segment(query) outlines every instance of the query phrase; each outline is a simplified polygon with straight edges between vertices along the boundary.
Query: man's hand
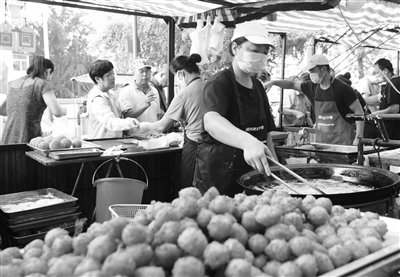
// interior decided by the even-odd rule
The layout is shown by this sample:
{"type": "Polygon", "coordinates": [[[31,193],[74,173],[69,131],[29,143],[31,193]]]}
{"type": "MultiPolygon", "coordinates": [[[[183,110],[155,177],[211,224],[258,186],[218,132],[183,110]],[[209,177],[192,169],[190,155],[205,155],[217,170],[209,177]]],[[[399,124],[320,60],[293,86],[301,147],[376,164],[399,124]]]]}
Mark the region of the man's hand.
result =
{"type": "Polygon", "coordinates": [[[353,145],[358,145],[358,138],[356,137],[353,142],[353,145]]]}
{"type": "Polygon", "coordinates": [[[263,174],[270,175],[270,170],[268,162],[266,156],[267,155],[272,158],[274,158],[268,147],[263,143],[262,142],[255,139],[255,140],[250,142],[246,144],[243,150],[244,152],[244,158],[247,164],[248,164],[255,169],[256,169],[263,174]]]}
{"type": "Polygon", "coordinates": [[[134,118],[130,118],[131,124],[132,128],[140,128],[140,122],[138,120],[134,118]]]}
{"type": "Polygon", "coordinates": [[[151,123],[147,122],[141,122],[139,123],[140,131],[141,131],[145,133],[150,133],[155,131],[150,128],[151,127],[151,123]]]}
{"type": "Polygon", "coordinates": [[[156,95],[152,92],[150,92],[146,94],[145,97],[145,101],[147,105],[148,103],[148,107],[149,106],[152,104],[150,103],[156,100],[156,95]]]}

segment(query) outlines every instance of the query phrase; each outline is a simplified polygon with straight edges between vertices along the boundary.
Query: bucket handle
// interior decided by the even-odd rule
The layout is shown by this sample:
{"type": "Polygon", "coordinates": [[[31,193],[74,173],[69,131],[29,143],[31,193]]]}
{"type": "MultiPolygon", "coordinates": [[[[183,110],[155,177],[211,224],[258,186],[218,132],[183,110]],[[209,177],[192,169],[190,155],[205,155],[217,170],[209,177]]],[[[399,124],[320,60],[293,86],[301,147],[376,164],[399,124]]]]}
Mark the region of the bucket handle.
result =
{"type": "MultiPolygon", "coordinates": [[[[93,186],[95,181],[95,177],[96,175],[98,170],[105,164],[111,161],[119,162],[119,160],[124,160],[129,161],[137,165],[143,172],[145,176],[146,180],[146,189],[145,187],[146,191],[148,187],[148,177],[145,170],[143,168],[140,164],[133,160],[123,157],[116,157],[118,158],[113,158],[106,161],[101,164],[95,171],[92,178],[92,184],[93,186]]],[[[122,176],[122,175],[119,167],[117,163],[119,173],[121,174],[121,178],[122,176]]]]}

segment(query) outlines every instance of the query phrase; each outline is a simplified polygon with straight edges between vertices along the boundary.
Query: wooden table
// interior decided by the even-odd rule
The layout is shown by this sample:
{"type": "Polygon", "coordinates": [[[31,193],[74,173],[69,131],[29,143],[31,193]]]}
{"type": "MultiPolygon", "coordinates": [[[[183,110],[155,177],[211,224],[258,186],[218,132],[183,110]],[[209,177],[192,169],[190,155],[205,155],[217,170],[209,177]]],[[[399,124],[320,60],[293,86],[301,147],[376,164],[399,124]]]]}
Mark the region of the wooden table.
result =
{"type": "Polygon", "coordinates": [[[382,168],[385,169],[389,170],[391,165],[392,166],[396,166],[400,167],[400,148],[397,149],[387,150],[380,152],[378,157],[378,153],[375,153],[366,155],[368,158],[370,166],[376,167],[380,167],[380,163],[382,164],[382,168]],[[380,160],[379,162],[379,158],[380,156],[380,160]]]}

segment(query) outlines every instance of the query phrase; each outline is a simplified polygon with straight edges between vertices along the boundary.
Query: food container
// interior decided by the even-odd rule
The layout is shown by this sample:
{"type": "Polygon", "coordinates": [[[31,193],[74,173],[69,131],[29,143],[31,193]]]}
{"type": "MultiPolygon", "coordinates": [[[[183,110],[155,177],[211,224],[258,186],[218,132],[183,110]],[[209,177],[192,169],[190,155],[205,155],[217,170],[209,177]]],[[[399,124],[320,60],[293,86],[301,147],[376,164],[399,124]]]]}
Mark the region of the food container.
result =
{"type": "Polygon", "coordinates": [[[89,149],[87,148],[83,149],[79,149],[75,148],[76,149],[65,151],[58,151],[50,152],[48,156],[56,160],[61,160],[77,158],[86,157],[97,157],[102,155],[104,151],[103,151],[99,149],[92,149],[94,148],[89,149]]]}
{"type": "Polygon", "coordinates": [[[44,156],[48,157],[50,153],[55,152],[69,151],[73,150],[86,149],[99,149],[100,147],[100,146],[94,143],[86,141],[82,141],[82,146],[79,148],[71,148],[73,147],[61,149],[47,150],[40,149],[35,146],[34,146],[29,143],[26,145],[29,147],[34,151],[44,156]]]}
{"type": "Polygon", "coordinates": [[[0,216],[4,219],[25,217],[31,215],[36,215],[51,212],[62,209],[75,206],[78,199],[77,198],[60,191],[53,188],[46,188],[42,189],[9,194],[0,195],[0,216]],[[51,195],[64,201],[60,203],[53,204],[31,209],[20,211],[11,212],[4,209],[4,205],[18,204],[30,201],[35,201],[44,198],[48,195],[51,195]]]}

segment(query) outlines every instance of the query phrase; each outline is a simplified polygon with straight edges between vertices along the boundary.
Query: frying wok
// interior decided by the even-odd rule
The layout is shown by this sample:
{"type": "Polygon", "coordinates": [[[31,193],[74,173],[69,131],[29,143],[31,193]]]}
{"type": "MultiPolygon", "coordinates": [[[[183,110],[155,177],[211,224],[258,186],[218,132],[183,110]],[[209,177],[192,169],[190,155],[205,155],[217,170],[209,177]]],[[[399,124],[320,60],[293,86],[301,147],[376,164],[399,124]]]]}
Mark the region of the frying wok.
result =
{"type": "MultiPolygon", "coordinates": [[[[318,194],[313,194],[316,198],[321,197],[325,197],[330,198],[334,205],[351,206],[356,206],[389,198],[397,194],[400,186],[400,176],[390,171],[382,169],[351,165],[335,164],[296,164],[292,165],[287,165],[287,167],[307,180],[318,179],[328,179],[332,178],[337,179],[340,177],[344,179],[349,180],[353,183],[359,184],[371,188],[371,190],[365,191],[346,193],[341,193],[340,188],[340,183],[337,184],[338,187],[335,193],[330,193],[326,195],[318,194]]],[[[258,195],[269,189],[274,189],[275,183],[273,178],[266,176],[258,171],[254,170],[239,177],[238,182],[244,188],[247,195],[258,195]]],[[[271,167],[271,171],[280,178],[285,181],[295,181],[294,177],[278,167],[271,167]]],[[[295,194],[291,192],[291,195],[295,197],[304,197],[308,194],[295,194]]]]}

